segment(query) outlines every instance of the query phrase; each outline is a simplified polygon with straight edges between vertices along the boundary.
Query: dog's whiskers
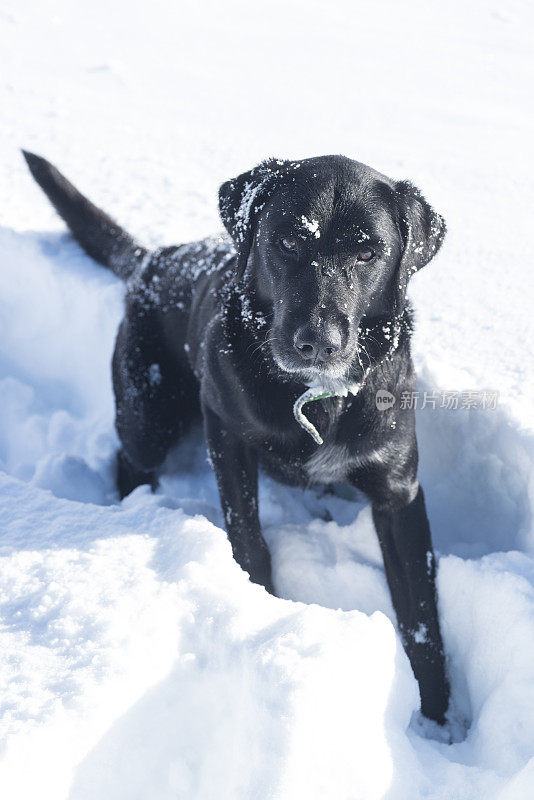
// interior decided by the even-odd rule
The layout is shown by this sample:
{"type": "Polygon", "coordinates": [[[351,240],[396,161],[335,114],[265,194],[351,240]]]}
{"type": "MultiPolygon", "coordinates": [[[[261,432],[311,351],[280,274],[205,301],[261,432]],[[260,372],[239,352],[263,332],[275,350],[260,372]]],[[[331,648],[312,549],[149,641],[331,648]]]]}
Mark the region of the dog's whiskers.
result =
{"type": "Polygon", "coordinates": [[[255,354],[257,352],[266,345],[278,340],[279,337],[268,337],[256,347],[255,348],[250,355],[251,359],[255,354]]]}

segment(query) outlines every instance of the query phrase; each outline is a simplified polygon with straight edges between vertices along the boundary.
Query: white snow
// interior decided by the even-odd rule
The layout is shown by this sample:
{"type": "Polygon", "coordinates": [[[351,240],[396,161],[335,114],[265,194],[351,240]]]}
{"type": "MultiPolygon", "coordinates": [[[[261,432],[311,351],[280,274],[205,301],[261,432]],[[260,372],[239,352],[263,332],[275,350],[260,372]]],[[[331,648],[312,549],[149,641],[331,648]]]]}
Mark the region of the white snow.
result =
{"type": "Polygon", "coordinates": [[[319,224],[318,220],[313,219],[313,220],[307,218],[306,216],[302,215],[301,220],[303,227],[316,238],[320,238],[320,233],[319,224]]]}
{"type": "Polygon", "coordinates": [[[423,3],[318,2],[126,3],[3,0],[0,12],[0,271],[0,796],[10,800],[172,800],[301,800],[439,800],[528,800],[534,784],[534,407],[532,285],[532,5],[523,0],[423,3]],[[156,495],[143,486],[119,505],[113,482],[114,435],[110,359],[122,305],[122,285],[77,249],[22,164],[19,145],[52,159],[83,190],[148,244],[176,243],[219,232],[215,195],[219,184],[272,154],[289,159],[340,151],[395,177],[413,179],[448,221],[449,233],[441,254],[411,284],[419,319],[414,346],[421,391],[499,391],[497,409],[425,408],[417,412],[422,475],[439,562],[440,609],[455,702],[451,744],[419,716],[417,687],[398,637],[370,513],[352,497],[303,493],[262,478],[259,504],[272,555],[279,600],[251,584],[234,562],[222,525],[216,488],[199,433],[178,448],[156,495]]]}

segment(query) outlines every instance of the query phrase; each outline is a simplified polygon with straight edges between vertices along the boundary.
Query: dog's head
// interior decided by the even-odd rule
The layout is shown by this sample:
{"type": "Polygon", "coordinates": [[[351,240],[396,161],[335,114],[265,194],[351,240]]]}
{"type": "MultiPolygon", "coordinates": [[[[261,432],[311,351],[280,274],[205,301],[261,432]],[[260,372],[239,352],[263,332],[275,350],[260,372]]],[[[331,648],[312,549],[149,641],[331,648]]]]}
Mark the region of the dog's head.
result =
{"type": "Polygon", "coordinates": [[[360,163],[340,156],[325,156],[297,162],[270,160],[222,185],[219,194],[221,219],[236,245],[238,278],[253,288],[257,301],[269,312],[270,326],[268,338],[274,359],[279,368],[306,382],[343,382],[354,367],[363,328],[371,326],[375,320],[389,320],[400,317],[404,309],[407,283],[411,275],[429,262],[441,245],[445,232],[445,222],[430,206],[416,187],[406,181],[396,182],[360,163]]]}

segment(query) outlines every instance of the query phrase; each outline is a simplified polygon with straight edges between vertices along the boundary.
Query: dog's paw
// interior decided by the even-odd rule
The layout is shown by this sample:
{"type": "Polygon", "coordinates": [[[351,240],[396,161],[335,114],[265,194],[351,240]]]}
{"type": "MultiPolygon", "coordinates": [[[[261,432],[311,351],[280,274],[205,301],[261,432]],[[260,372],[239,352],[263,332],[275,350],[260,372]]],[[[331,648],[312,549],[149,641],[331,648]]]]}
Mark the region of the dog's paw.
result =
{"type": "Polygon", "coordinates": [[[437,722],[426,717],[419,711],[414,712],[410,724],[410,729],[423,738],[430,739],[445,744],[451,745],[465,740],[469,727],[468,720],[463,716],[450,708],[442,725],[437,722]]]}

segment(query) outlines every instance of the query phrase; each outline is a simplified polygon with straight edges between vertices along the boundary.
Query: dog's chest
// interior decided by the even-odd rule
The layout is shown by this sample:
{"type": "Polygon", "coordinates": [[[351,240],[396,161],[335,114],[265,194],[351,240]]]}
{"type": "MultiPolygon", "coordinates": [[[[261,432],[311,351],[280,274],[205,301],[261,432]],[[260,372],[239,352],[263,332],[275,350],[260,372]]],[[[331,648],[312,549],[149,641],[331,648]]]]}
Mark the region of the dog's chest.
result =
{"type": "Polygon", "coordinates": [[[343,482],[349,478],[350,474],[359,468],[381,463],[384,458],[384,450],[379,448],[360,453],[351,452],[350,448],[344,444],[326,442],[325,444],[319,445],[313,455],[307,459],[303,466],[309,481],[313,483],[325,484],[343,482]]]}
{"type": "Polygon", "coordinates": [[[347,444],[335,440],[337,430],[340,419],[350,404],[341,397],[334,397],[323,401],[316,406],[318,424],[321,428],[321,432],[325,440],[324,444],[318,446],[314,453],[302,464],[309,482],[326,484],[344,481],[348,476],[352,468],[359,461],[358,457],[352,454],[347,444]]]}
{"type": "Polygon", "coordinates": [[[310,481],[314,483],[331,483],[344,481],[347,477],[351,467],[352,460],[349,455],[349,451],[346,445],[334,443],[326,443],[319,446],[310,458],[305,462],[304,467],[306,473],[310,481]]]}
{"type": "Polygon", "coordinates": [[[304,486],[311,484],[325,485],[346,482],[356,469],[378,458],[378,453],[367,450],[365,438],[360,435],[357,419],[352,419],[349,425],[344,414],[351,409],[352,403],[349,398],[334,397],[310,404],[306,408],[306,416],[316,426],[324,440],[322,445],[314,444],[308,432],[298,429],[297,422],[293,421],[298,438],[292,446],[286,440],[282,446],[279,441],[274,440],[261,452],[261,459],[264,466],[271,475],[277,479],[290,484],[304,486]],[[354,446],[355,439],[358,439],[359,447],[354,446]]]}

